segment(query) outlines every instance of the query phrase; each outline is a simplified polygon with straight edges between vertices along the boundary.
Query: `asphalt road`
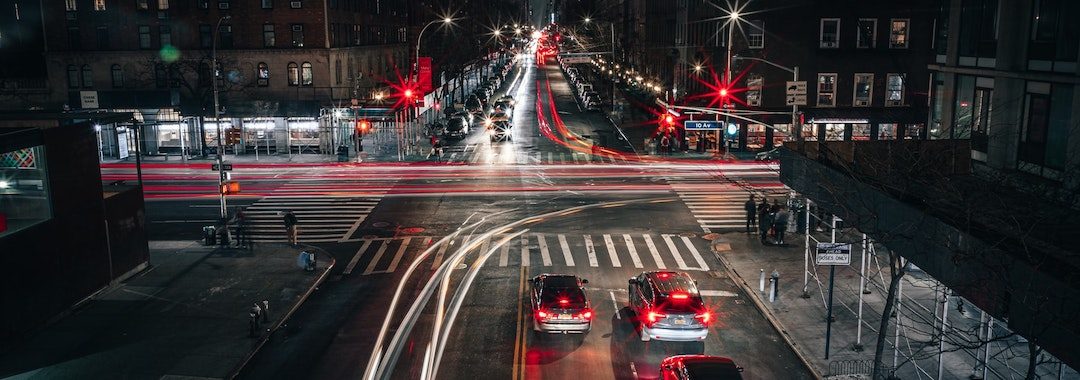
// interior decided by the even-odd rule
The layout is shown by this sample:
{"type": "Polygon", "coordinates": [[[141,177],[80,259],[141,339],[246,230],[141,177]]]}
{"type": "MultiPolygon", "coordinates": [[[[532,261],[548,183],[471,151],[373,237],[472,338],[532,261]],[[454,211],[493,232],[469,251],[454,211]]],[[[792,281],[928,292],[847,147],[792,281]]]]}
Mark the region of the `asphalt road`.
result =
{"type": "MultiPolygon", "coordinates": [[[[745,369],[745,378],[796,379],[812,377],[749,300],[734,284],[702,236],[714,218],[728,218],[735,226],[741,216],[700,210],[738,208],[748,190],[773,188],[778,183],[774,169],[757,164],[601,160],[562,165],[499,159],[524,153],[530,157],[591,152],[587,137],[610,125],[597,113],[579,112],[560,69],[551,65],[524,68],[516,86],[505,89],[515,94],[513,142],[489,143],[479,128],[458,144],[472,146],[468,151],[485,157],[482,164],[279,168],[238,170],[236,175],[255,190],[230,202],[247,207],[267,242],[277,238],[276,209],[301,210],[301,238],[329,250],[340,264],[327,282],[243,371],[241,378],[362,378],[397,286],[402,285],[401,302],[391,316],[391,333],[440,263],[453,259],[461,247],[486,232],[497,231],[491,238],[476,241],[477,248],[461,253],[462,265],[453,265],[448,280],[450,296],[472,268],[480,267],[448,334],[437,372],[440,379],[615,379],[656,378],[659,360],[674,354],[699,353],[731,357],[745,369]],[[698,343],[641,342],[635,329],[635,316],[627,310],[627,279],[641,272],[661,268],[686,271],[699,281],[708,306],[717,316],[706,341],[698,343]],[[530,330],[523,281],[539,273],[572,273],[590,280],[587,291],[596,313],[592,331],[584,336],[536,335],[530,330]],[[403,273],[429,247],[431,251],[408,280],[403,273]],[[731,198],[700,198],[699,192],[731,192],[731,198]],[[499,238],[528,229],[500,246],[499,238]],[[435,245],[443,236],[460,233],[444,245],[435,245]],[[476,259],[488,250],[493,254],[482,262],[476,259]],[[506,229],[501,227],[523,219],[523,224],[506,229]],[[571,207],[605,204],[575,211],[571,207]]],[[[148,186],[147,218],[152,239],[182,240],[199,237],[199,227],[217,219],[217,199],[205,189],[217,181],[210,171],[166,169],[144,173],[148,186]]],[[[414,379],[424,373],[436,314],[435,302],[428,303],[405,341],[391,378],[414,379]]],[[[129,178],[130,171],[106,171],[106,175],[129,178]]]]}

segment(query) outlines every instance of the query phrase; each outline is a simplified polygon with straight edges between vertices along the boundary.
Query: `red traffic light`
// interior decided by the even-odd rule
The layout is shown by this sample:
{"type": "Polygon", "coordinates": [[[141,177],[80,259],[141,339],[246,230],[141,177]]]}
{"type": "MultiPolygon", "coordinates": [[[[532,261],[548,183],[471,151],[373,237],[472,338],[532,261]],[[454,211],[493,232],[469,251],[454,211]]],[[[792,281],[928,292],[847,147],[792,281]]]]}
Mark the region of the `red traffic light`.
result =
{"type": "Polygon", "coordinates": [[[413,90],[411,89],[406,89],[404,92],[404,96],[407,98],[412,98],[413,96],[413,90]]]}
{"type": "Polygon", "coordinates": [[[722,97],[727,97],[728,95],[728,89],[726,88],[721,88],[719,91],[719,95],[722,97]]]}
{"type": "Polygon", "coordinates": [[[355,127],[358,133],[367,133],[370,129],[371,125],[369,121],[365,120],[359,120],[358,122],[357,120],[355,127]]]}
{"type": "Polygon", "coordinates": [[[675,124],[675,120],[673,116],[669,114],[666,114],[664,118],[664,123],[668,125],[669,126],[671,126],[675,124]]]}

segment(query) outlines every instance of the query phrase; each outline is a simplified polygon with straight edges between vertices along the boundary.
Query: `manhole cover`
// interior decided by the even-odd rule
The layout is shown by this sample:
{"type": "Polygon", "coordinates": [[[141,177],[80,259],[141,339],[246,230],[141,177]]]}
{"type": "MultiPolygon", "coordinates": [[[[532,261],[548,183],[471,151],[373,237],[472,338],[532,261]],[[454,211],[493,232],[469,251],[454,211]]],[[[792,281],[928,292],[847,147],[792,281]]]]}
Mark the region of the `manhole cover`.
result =
{"type": "Polygon", "coordinates": [[[390,224],[389,222],[381,221],[377,222],[375,222],[371,225],[374,227],[379,228],[383,228],[389,226],[390,224]]]}
{"type": "Polygon", "coordinates": [[[715,240],[720,237],[720,234],[714,233],[710,233],[702,236],[703,239],[710,240],[715,240]]]}
{"type": "Polygon", "coordinates": [[[689,238],[690,238],[698,236],[694,233],[690,232],[686,232],[684,233],[680,233],[679,236],[689,238]]]}
{"type": "Polygon", "coordinates": [[[422,233],[425,229],[421,227],[407,227],[409,228],[404,228],[400,230],[401,233],[408,234],[417,234],[422,233]]]}

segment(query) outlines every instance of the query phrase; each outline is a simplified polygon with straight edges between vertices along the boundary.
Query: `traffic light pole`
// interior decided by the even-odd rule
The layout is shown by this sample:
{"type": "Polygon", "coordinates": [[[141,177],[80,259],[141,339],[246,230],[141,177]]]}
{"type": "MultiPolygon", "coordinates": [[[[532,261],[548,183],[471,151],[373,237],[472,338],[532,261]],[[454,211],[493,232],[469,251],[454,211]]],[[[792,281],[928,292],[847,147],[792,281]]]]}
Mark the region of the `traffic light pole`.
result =
{"type": "Polygon", "coordinates": [[[223,151],[222,130],[220,116],[218,77],[219,75],[216,49],[218,33],[222,21],[230,19],[232,16],[222,16],[218,21],[213,33],[212,54],[212,70],[214,74],[212,79],[214,108],[213,112],[217,131],[217,159],[219,179],[219,186],[218,186],[220,205],[220,217],[224,220],[227,216],[227,209],[225,185],[226,173],[224,169],[223,158],[223,151]]]}

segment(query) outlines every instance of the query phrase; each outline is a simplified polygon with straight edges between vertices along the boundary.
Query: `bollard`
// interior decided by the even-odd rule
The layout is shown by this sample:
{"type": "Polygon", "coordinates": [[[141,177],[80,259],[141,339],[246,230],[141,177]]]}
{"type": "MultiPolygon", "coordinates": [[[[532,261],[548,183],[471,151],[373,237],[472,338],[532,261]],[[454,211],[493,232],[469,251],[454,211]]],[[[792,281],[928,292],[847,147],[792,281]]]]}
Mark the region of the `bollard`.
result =
{"type": "Polygon", "coordinates": [[[251,309],[251,315],[252,313],[257,321],[262,314],[262,310],[259,304],[259,303],[255,303],[251,309]]]}
{"type": "Polygon", "coordinates": [[[268,321],[269,308],[269,304],[268,300],[263,300],[262,303],[262,311],[263,321],[266,322],[268,321]]]}
{"type": "Polygon", "coordinates": [[[776,300],[778,298],[779,288],[779,274],[777,270],[774,270],[771,274],[771,284],[772,288],[771,293],[771,302],[776,300]]]}
{"type": "Polygon", "coordinates": [[[759,275],[760,273],[759,280],[759,291],[765,292],[765,276],[764,271],[763,269],[759,269],[759,275]]]}
{"type": "Polygon", "coordinates": [[[254,311],[249,312],[249,337],[252,338],[256,337],[256,332],[258,323],[257,321],[257,317],[254,311]]]}

